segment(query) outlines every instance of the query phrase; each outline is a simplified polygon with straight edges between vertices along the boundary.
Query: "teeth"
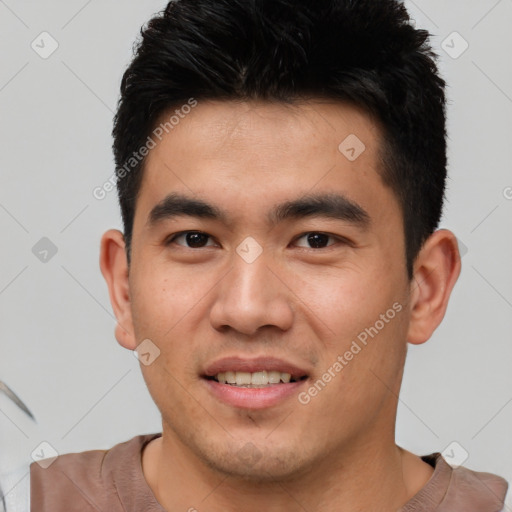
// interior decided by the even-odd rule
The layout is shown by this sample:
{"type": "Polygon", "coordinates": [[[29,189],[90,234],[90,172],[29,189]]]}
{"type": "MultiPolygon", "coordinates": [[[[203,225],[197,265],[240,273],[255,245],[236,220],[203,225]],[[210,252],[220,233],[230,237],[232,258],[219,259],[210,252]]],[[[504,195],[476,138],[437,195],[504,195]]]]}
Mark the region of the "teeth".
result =
{"type": "Polygon", "coordinates": [[[244,385],[251,384],[251,374],[247,372],[236,372],[236,385],[239,386],[244,385]]]}
{"type": "Polygon", "coordinates": [[[218,382],[223,383],[233,384],[237,386],[250,387],[258,387],[265,386],[269,384],[289,383],[291,380],[291,374],[277,371],[260,371],[252,373],[240,371],[241,372],[226,371],[228,372],[222,372],[216,375],[215,378],[218,382]]]}
{"type": "Polygon", "coordinates": [[[268,379],[269,383],[274,384],[276,384],[280,382],[281,378],[281,372],[275,371],[272,371],[268,372],[268,379]]]}
{"type": "Polygon", "coordinates": [[[268,384],[268,375],[266,371],[261,371],[263,372],[258,372],[252,373],[251,382],[251,384],[256,385],[261,385],[268,384]]]}
{"type": "Polygon", "coordinates": [[[289,383],[291,379],[291,375],[287,373],[281,373],[281,380],[285,383],[289,383]]]}

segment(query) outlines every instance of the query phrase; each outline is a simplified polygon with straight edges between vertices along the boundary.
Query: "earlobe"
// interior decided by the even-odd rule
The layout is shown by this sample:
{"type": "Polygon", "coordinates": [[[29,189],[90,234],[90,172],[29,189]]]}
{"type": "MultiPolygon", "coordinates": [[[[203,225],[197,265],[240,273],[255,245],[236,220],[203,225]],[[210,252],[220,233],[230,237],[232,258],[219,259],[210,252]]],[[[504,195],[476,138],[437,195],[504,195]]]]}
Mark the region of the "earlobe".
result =
{"type": "Polygon", "coordinates": [[[131,350],[135,349],[137,344],[134,333],[132,320],[129,283],[128,274],[128,266],[125,248],[125,243],[123,234],[117,230],[109,230],[102,235],[100,253],[100,268],[108,287],[111,304],[116,317],[117,323],[115,330],[115,335],[118,342],[124,347],[131,350]]]}
{"type": "Polygon", "coordinates": [[[433,233],[426,241],[416,259],[414,267],[414,276],[411,282],[411,310],[407,341],[412,344],[420,344],[425,342],[429,339],[444,317],[452,290],[460,274],[461,265],[456,236],[450,231],[444,228],[433,233]]]}

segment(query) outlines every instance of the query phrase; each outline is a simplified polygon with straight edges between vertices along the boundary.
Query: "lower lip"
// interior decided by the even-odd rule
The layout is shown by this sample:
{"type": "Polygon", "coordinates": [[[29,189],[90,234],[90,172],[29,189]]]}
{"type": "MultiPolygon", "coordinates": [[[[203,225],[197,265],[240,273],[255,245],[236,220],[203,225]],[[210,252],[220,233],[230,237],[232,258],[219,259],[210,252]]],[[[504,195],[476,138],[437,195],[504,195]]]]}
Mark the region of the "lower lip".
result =
{"type": "Polygon", "coordinates": [[[262,409],[271,407],[278,404],[284,400],[297,393],[298,389],[306,383],[307,379],[288,383],[284,383],[272,385],[262,388],[251,388],[237,387],[232,385],[220,383],[216,380],[203,378],[211,393],[222,402],[235,407],[247,409],[262,409]]]}

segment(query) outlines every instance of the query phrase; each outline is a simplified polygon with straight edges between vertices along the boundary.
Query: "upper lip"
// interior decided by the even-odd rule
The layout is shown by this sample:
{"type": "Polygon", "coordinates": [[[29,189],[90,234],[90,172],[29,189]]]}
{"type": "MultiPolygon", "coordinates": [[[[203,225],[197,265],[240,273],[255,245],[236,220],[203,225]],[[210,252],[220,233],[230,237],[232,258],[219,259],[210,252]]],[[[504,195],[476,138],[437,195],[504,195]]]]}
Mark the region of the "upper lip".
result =
{"type": "Polygon", "coordinates": [[[219,359],[211,363],[204,369],[204,377],[213,377],[222,372],[233,371],[242,371],[252,373],[260,371],[277,371],[290,374],[293,379],[298,379],[308,375],[307,371],[285,360],[272,357],[260,357],[251,359],[234,356],[219,359]]]}

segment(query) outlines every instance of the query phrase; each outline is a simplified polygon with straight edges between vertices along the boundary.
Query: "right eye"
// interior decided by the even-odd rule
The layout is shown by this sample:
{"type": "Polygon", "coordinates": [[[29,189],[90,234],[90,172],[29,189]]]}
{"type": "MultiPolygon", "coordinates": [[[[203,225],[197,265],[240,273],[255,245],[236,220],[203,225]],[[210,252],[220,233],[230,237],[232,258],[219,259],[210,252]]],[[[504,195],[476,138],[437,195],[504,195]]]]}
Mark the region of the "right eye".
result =
{"type": "MultiPolygon", "coordinates": [[[[186,244],[185,247],[193,249],[205,247],[205,244],[211,236],[203,232],[197,231],[182,231],[184,232],[177,233],[168,238],[164,245],[170,245],[180,239],[184,238],[186,244]]],[[[183,244],[179,243],[177,245],[183,246],[183,244]]]]}

